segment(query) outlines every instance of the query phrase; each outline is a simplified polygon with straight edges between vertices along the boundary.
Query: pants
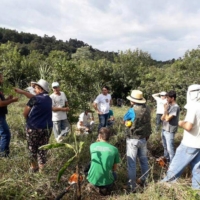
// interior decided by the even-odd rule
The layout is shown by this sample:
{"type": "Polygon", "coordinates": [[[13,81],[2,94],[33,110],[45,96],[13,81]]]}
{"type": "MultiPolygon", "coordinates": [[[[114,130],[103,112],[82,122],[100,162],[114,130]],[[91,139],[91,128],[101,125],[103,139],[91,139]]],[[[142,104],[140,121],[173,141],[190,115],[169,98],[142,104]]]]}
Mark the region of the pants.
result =
{"type": "Polygon", "coordinates": [[[57,121],[53,121],[53,130],[55,138],[56,138],[60,135],[63,136],[67,135],[68,132],[69,134],[70,129],[70,125],[67,119],[63,120],[57,121]]]}
{"type": "Polygon", "coordinates": [[[5,157],[8,156],[10,151],[9,152],[9,147],[11,136],[11,135],[8,125],[6,121],[6,117],[0,116],[0,156],[1,156],[5,157]]]}
{"type": "Polygon", "coordinates": [[[140,166],[141,166],[142,176],[141,180],[144,182],[146,179],[148,175],[149,166],[148,165],[147,152],[146,139],[131,139],[127,138],[126,141],[126,148],[127,148],[126,152],[127,156],[128,174],[128,185],[132,191],[133,190],[134,190],[136,186],[136,161],[137,157],[139,158],[140,166]]]}
{"type": "Polygon", "coordinates": [[[169,182],[174,181],[181,176],[182,173],[185,167],[189,164],[190,164],[192,172],[192,188],[195,189],[200,189],[200,148],[194,148],[188,147],[182,144],[180,144],[176,151],[176,153],[170,165],[166,176],[162,181],[163,182],[169,182]]]}
{"type": "Polygon", "coordinates": [[[162,122],[161,118],[162,114],[156,114],[156,132],[158,132],[160,128],[160,126],[162,123],[162,122]]]}
{"type": "Polygon", "coordinates": [[[174,148],[174,133],[171,133],[164,130],[162,130],[161,137],[162,137],[162,141],[164,149],[164,156],[167,160],[171,162],[173,158],[175,153],[174,148]]]}
{"type": "Polygon", "coordinates": [[[107,125],[107,121],[109,113],[105,113],[107,114],[103,114],[99,115],[101,114],[98,115],[99,119],[99,120],[98,133],[99,131],[102,127],[106,127],[107,125]]]}
{"type": "Polygon", "coordinates": [[[26,135],[29,152],[31,162],[38,162],[38,164],[45,164],[46,162],[46,160],[47,150],[39,150],[39,148],[40,146],[48,144],[52,129],[40,129],[36,130],[28,129],[26,131],[26,135]]]}

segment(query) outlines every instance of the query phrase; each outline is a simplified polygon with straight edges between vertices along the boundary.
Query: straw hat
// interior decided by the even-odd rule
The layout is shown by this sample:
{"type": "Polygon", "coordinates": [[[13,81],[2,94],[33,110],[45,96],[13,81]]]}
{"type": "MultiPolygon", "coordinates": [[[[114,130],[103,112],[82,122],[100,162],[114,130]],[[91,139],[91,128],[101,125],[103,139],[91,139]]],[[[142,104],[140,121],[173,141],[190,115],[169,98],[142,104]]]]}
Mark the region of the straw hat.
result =
{"type": "Polygon", "coordinates": [[[146,99],[143,97],[143,93],[139,90],[132,90],[131,95],[127,97],[127,99],[133,102],[138,103],[146,103],[146,99]]]}

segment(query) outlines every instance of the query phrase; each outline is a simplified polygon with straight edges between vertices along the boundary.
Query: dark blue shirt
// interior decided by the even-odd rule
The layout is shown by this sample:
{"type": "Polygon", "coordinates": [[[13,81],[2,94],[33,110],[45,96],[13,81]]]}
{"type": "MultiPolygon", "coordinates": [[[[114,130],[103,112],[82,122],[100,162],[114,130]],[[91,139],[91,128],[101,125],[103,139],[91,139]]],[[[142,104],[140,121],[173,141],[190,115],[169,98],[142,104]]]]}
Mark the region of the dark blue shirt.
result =
{"type": "MultiPolygon", "coordinates": [[[[8,113],[7,109],[7,106],[2,106],[4,107],[0,107],[0,116],[2,117],[6,117],[4,116],[8,113]]],[[[5,100],[5,98],[2,92],[0,92],[0,100],[3,101],[5,100]]]]}
{"type": "Polygon", "coordinates": [[[46,129],[51,128],[53,127],[52,116],[52,101],[48,94],[46,93],[41,93],[31,98],[27,104],[27,106],[31,107],[27,120],[27,128],[34,129],[46,129]]]}

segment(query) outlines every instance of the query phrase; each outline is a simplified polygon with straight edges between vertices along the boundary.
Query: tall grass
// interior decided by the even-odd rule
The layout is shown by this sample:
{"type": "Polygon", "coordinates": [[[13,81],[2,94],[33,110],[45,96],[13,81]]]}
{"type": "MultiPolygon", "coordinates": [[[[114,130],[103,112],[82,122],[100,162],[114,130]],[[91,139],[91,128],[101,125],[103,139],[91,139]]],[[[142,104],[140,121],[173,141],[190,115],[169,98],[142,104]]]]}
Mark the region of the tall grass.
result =
{"type": "MultiPolygon", "coordinates": [[[[63,165],[72,155],[72,150],[58,149],[52,149],[48,151],[48,161],[45,169],[43,173],[30,174],[28,171],[29,167],[28,152],[26,147],[26,143],[24,129],[25,124],[22,115],[23,109],[27,101],[24,97],[20,97],[20,102],[13,104],[9,106],[9,114],[7,118],[12,134],[12,138],[10,148],[11,149],[10,158],[0,158],[0,199],[5,200],[25,200],[29,199],[40,200],[48,200],[55,199],[68,185],[68,178],[72,175],[75,170],[75,163],[69,166],[59,182],[56,181],[59,170],[63,165]]],[[[144,189],[140,188],[138,193],[134,194],[127,194],[123,188],[127,181],[126,160],[125,152],[126,146],[122,122],[121,124],[122,117],[128,109],[128,107],[113,107],[113,109],[116,120],[113,130],[114,134],[111,140],[111,144],[116,145],[120,151],[121,161],[118,168],[118,179],[112,196],[102,197],[95,194],[89,194],[86,189],[87,181],[85,180],[82,185],[83,199],[99,199],[122,200],[134,199],[165,200],[171,199],[175,200],[190,199],[195,200],[200,199],[200,197],[197,192],[190,189],[191,182],[190,184],[191,177],[190,170],[186,169],[183,175],[174,186],[158,184],[163,177],[167,169],[163,169],[156,164],[155,159],[163,154],[163,151],[160,134],[153,133],[148,142],[148,151],[149,165],[151,169],[149,177],[147,181],[147,185],[144,189]]],[[[78,139],[84,141],[83,155],[80,160],[82,173],[84,167],[90,160],[89,145],[97,139],[97,130],[93,134],[84,136],[79,136],[78,139]]],[[[62,199],[73,199],[74,195],[74,189],[72,188],[62,199]]],[[[182,130],[179,130],[175,138],[176,147],[179,144],[182,136],[182,130]]],[[[154,131],[155,123],[155,114],[152,110],[152,126],[154,131]]],[[[73,136],[69,135],[66,139],[67,143],[73,143],[73,136]]],[[[137,177],[141,176],[139,164],[137,166],[137,177]]],[[[55,143],[54,137],[52,134],[50,141],[51,143],[55,143]]],[[[95,120],[98,124],[98,118],[96,113],[95,116],[95,120]]]]}

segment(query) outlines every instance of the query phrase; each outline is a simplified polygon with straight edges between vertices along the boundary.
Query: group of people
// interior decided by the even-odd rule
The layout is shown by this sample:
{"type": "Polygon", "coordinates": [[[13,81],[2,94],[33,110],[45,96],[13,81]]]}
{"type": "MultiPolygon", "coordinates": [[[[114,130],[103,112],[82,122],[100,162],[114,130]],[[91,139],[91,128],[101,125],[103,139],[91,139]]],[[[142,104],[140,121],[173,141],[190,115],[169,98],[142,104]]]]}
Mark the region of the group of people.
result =
{"type": "MultiPolygon", "coordinates": [[[[192,179],[192,187],[195,189],[200,189],[200,116],[200,85],[192,85],[188,88],[187,97],[187,103],[186,107],[187,111],[186,117],[183,121],[179,121],[179,117],[180,109],[176,102],[176,91],[163,92],[153,95],[157,102],[156,130],[159,131],[159,126],[162,120],[162,129],[161,133],[164,150],[164,155],[170,164],[166,176],[162,181],[167,182],[175,181],[181,174],[186,166],[190,163],[193,176],[192,179]],[[182,127],[184,131],[183,139],[175,154],[174,146],[174,136],[177,131],[178,126],[182,127]]],[[[32,82],[33,93],[15,87],[15,92],[24,95],[29,99],[24,109],[23,114],[26,121],[26,134],[31,163],[30,171],[35,172],[44,168],[46,161],[46,151],[38,148],[48,143],[50,139],[52,128],[57,142],[61,141],[63,136],[67,134],[71,130],[67,118],[67,113],[69,109],[68,101],[64,93],[60,91],[59,82],[53,82],[52,87],[53,93],[49,95],[50,90],[47,81],[41,79],[37,82],[32,82]]],[[[131,95],[126,98],[130,101],[131,108],[124,114],[123,122],[125,126],[127,166],[128,176],[128,189],[131,193],[136,191],[136,184],[144,185],[149,173],[149,168],[147,154],[147,142],[151,134],[151,113],[141,90],[132,90],[131,95]],[[138,180],[136,177],[136,161],[139,157],[142,175],[138,180]]],[[[110,136],[110,130],[108,127],[109,120],[113,114],[110,110],[111,101],[111,97],[108,86],[103,86],[102,93],[97,96],[93,103],[93,106],[99,117],[98,135],[97,142],[90,144],[91,163],[87,175],[87,179],[89,183],[93,188],[97,188],[103,194],[108,194],[117,176],[116,172],[118,164],[120,160],[118,149],[114,146],[108,143],[110,136]]],[[[8,96],[6,99],[1,91],[0,93],[0,155],[4,157],[9,156],[9,146],[11,135],[6,121],[7,107],[10,104],[18,101],[18,97],[8,96]]],[[[94,125],[94,119],[87,107],[84,112],[80,114],[77,127],[89,133],[94,125]]],[[[0,83],[3,83],[3,76],[0,72],[0,83]]]]}
{"type": "MultiPolygon", "coordinates": [[[[200,85],[190,85],[187,94],[187,105],[184,107],[188,110],[184,120],[179,120],[180,108],[176,102],[176,91],[163,92],[151,95],[157,100],[156,132],[158,132],[160,124],[162,124],[161,136],[164,149],[164,156],[169,163],[169,167],[165,176],[160,183],[165,182],[173,183],[180,177],[184,169],[187,165],[191,165],[192,177],[192,188],[199,190],[200,188],[200,136],[200,85]],[[184,130],[183,138],[175,154],[174,143],[174,138],[176,131],[177,133],[178,126],[182,127],[184,130]]],[[[130,101],[131,107],[124,116],[123,120],[125,125],[127,166],[128,176],[128,184],[127,191],[135,193],[137,184],[144,186],[145,182],[150,170],[148,165],[147,150],[147,142],[151,133],[151,115],[149,107],[146,104],[146,100],[143,96],[142,92],[138,90],[133,90],[127,98],[130,101]],[[136,179],[136,162],[137,158],[139,159],[142,177],[136,179]]],[[[119,163],[119,154],[117,148],[111,145],[107,144],[109,137],[109,129],[100,127],[105,125],[107,115],[108,114],[97,109],[96,104],[93,104],[99,115],[100,126],[99,124],[99,133],[98,141],[90,145],[91,163],[87,178],[89,182],[89,187],[99,191],[101,193],[106,194],[105,191],[109,192],[117,176],[116,175],[117,164],[119,163]]],[[[106,105],[110,99],[105,97],[108,95],[104,93],[104,96],[100,96],[102,100],[106,105]]],[[[108,111],[107,106],[103,105],[104,110],[108,111]]],[[[94,103],[99,103],[98,98],[94,103]]],[[[106,87],[103,92],[106,92],[106,87]]]]}

